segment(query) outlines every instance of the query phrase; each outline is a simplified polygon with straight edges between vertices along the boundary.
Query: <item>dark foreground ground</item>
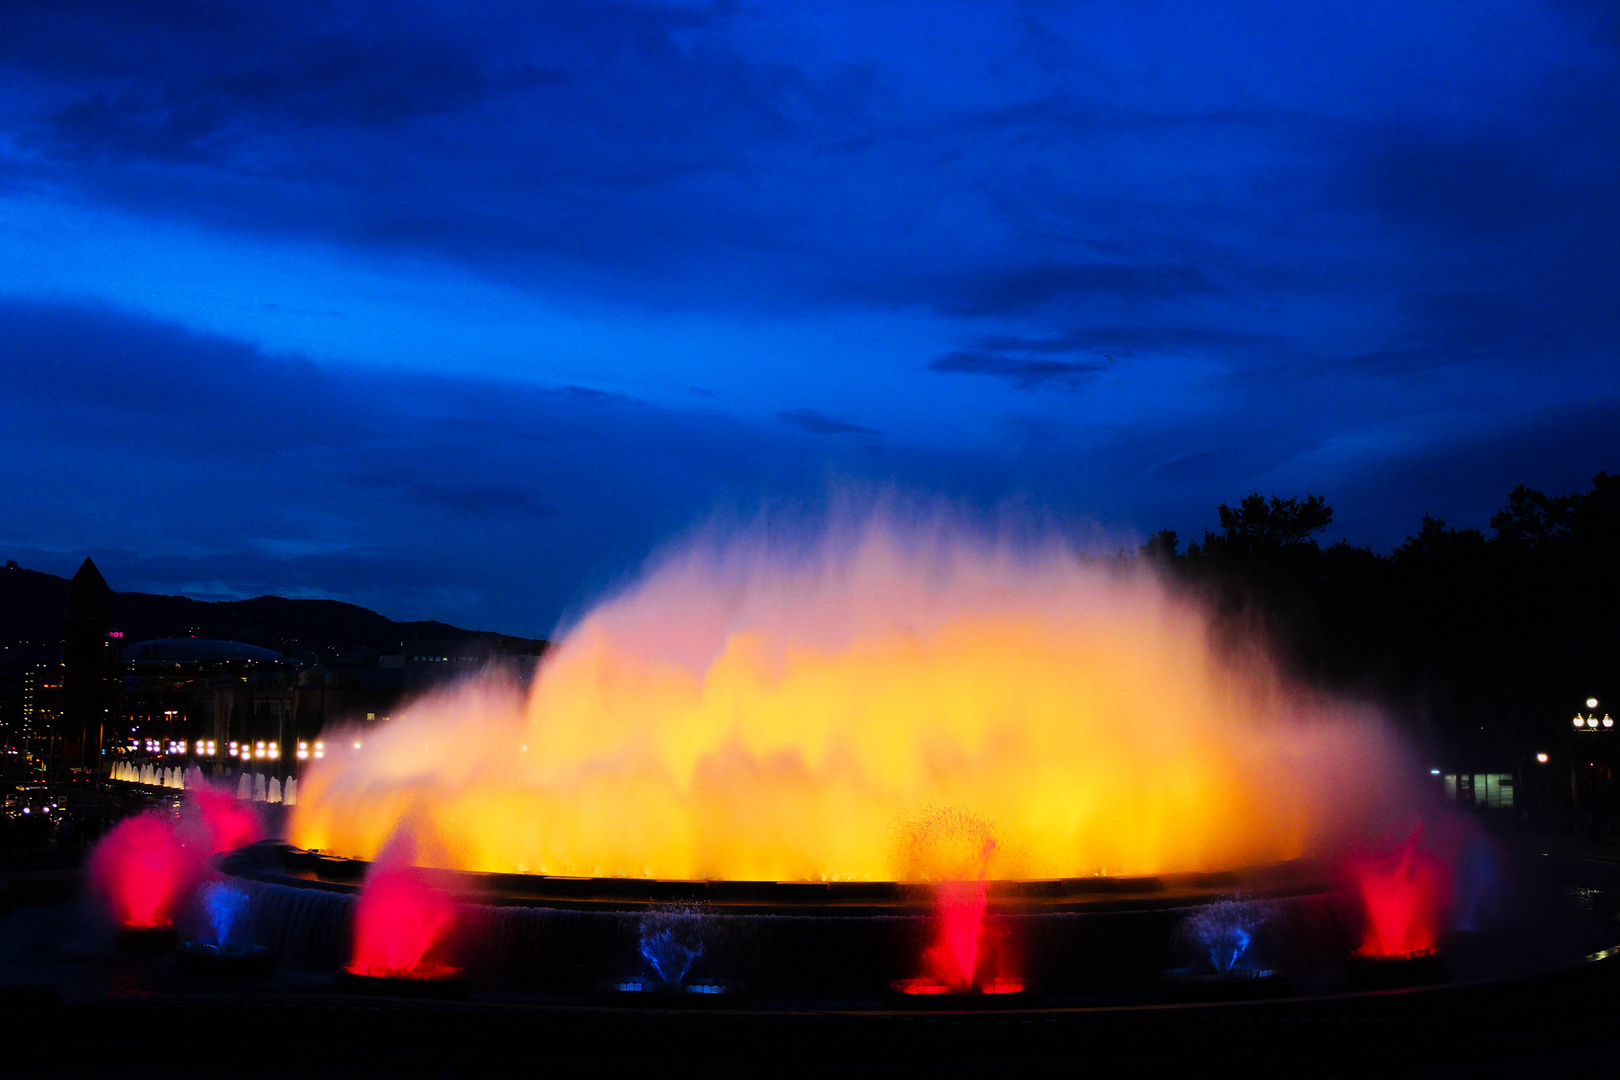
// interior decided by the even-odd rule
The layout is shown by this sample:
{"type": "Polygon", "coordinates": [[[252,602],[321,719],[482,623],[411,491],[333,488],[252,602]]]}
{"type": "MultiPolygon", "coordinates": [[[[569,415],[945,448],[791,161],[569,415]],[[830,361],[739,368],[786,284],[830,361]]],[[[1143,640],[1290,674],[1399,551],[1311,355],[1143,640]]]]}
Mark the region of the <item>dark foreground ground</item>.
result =
{"type": "Polygon", "coordinates": [[[260,986],[222,986],[176,970],[171,955],[127,955],[89,933],[73,897],[73,866],[41,866],[8,874],[11,909],[0,917],[0,1076],[186,1078],[456,1077],[662,1075],[698,1067],[720,1076],[981,1077],[1013,1070],[1028,1076],[1520,1077],[1610,1075],[1620,1063],[1620,955],[1604,951],[1620,942],[1611,902],[1620,887],[1620,850],[1522,834],[1509,840],[1523,889],[1551,903],[1511,912],[1499,933],[1505,950],[1545,938],[1548,952],[1491,979],[1403,991],[1197,1006],[1132,1003],[973,1013],[894,1012],[875,1003],[839,1008],[780,1002],[743,1012],[681,1012],[594,1007],[582,999],[525,999],[483,995],[461,1004],[347,997],[334,992],[331,976],[285,973],[260,986]]]}

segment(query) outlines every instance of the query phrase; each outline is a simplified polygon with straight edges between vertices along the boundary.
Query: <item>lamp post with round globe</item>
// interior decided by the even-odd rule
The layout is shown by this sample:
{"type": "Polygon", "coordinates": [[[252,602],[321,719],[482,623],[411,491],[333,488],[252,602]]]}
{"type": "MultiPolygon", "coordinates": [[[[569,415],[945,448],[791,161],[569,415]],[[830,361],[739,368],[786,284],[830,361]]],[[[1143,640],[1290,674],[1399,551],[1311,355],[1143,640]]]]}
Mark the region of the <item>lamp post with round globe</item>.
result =
{"type": "Polygon", "coordinates": [[[1614,726],[1614,721],[1610,715],[1606,713],[1600,719],[1597,714],[1597,710],[1599,703],[1595,697],[1588,697],[1585,703],[1588,713],[1584,714],[1577,712],[1573,720],[1574,730],[1588,732],[1604,732],[1611,731],[1614,726]]]}
{"type": "MultiPolygon", "coordinates": [[[[1576,796],[1577,830],[1581,827],[1579,770],[1578,759],[1583,755],[1588,758],[1588,802],[1589,831],[1594,841],[1598,841],[1606,824],[1607,801],[1612,793],[1605,791],[1601,793],[1597,790],[1596,757],[1600,745],[1607,751],[1607,743],[1585,745],[1577,739],[1571,748],[1570,768],[1573,792],[1576,796]]],[[[1614,720],[1609,713],[1598,714],[1599,700],[1589,696],[1585,701],[1586,712],[1576,712],[1571,722],[1573,733],[1585,736],[1597,736],[1614,732],[1614,720]]],[[[1605,755],[1605,770],[1609,766],[1605,755]]]]}

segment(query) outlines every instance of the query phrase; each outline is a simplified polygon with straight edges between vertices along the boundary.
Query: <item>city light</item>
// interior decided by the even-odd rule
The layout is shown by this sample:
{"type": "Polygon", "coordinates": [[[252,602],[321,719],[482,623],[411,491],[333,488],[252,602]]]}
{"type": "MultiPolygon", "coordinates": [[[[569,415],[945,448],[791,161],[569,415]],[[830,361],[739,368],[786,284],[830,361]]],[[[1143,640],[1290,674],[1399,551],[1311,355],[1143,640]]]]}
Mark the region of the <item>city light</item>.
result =
{"type": "Polygon", "coordinates": [[[1535,756],[1538,763],[1545,764],[1549,761],[1549,757],[1547,753],[1543,752],[1538,752],[1535,756]]]}

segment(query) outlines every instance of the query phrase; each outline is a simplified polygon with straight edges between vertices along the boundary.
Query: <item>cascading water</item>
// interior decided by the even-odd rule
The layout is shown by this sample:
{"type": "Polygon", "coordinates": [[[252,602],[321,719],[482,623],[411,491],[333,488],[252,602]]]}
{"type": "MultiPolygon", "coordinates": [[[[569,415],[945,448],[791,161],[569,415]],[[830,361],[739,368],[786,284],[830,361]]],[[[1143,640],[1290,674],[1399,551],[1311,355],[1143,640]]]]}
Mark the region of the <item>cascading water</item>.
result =
{"type": "Polygon", "coordinates": [[[448,841],[433,863],[460,869],[564,875],[764,880],[918,880],[907,872],[901,824],[931,806],[949,806],[997,822],[999,843],[984,876],[991,879],[1084,877],[1224,869],[1325,852],[1406,803],[1404,752],[1385,724],[1370,711],[1288,688],[1258,651],[1215,646],[1204,611],[1145,569],[1087,563],[1058,542],[993,543],[960,526],[875,519],[784,552],[757,537],[692,545],[658,562],[645,579],[595,608],[563,635],[526,694],[487,679],[423,699],[362,739],[329,738],[326,759],[309,764],[290,823],[297,845],[370,859],[405,820],[421,823],[448,841]]]}

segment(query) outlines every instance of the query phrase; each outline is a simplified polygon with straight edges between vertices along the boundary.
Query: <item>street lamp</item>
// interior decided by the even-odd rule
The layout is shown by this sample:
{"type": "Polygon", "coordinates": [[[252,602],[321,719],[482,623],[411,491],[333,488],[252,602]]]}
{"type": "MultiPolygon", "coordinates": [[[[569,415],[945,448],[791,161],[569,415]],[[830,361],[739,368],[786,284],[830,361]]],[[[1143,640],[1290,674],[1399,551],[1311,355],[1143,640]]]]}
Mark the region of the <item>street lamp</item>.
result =
{"type": "Polygon", "coordinates": [[[1585,703],[1589,713],[1584,714],[1577,712],[1572,721],[1572,725],[1575,730],[1593,732],[1601,730],[1605,731],[1612,730],[1614,726],[1614,721],[1611,716],[1606,713],[1600,719],[1596,712],[1599,702],[1595,697],[1589,697],[1585,703]]]}

